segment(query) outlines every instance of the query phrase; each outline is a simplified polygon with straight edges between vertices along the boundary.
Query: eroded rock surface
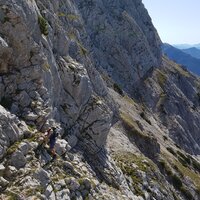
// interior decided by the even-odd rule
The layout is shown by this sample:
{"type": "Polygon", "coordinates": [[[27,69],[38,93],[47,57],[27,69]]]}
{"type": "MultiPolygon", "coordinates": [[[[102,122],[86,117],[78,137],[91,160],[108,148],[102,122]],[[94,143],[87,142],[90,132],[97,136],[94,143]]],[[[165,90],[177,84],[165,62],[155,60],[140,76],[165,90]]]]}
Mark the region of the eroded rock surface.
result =
{"type": "Polygon", "coordinates": [[[0,0],[0,133],[0,199],[64,199],[91,200],[96,199],[125,200],[129,199],[136,200],[159,199],[169,200],[186,199],[199,200],[200,167],[198,156],[200,151],[199,128],[199,79],[161,55],[160,45],[161,41],[141,0],[128,1],[116,0],[62,0],[58,1],[36,0],[0,0]],[[55,147],[57,156],[54,160],[47,144],[43,145],[44,132],[51,126],[56,126],[59,134],[55,147]]]}

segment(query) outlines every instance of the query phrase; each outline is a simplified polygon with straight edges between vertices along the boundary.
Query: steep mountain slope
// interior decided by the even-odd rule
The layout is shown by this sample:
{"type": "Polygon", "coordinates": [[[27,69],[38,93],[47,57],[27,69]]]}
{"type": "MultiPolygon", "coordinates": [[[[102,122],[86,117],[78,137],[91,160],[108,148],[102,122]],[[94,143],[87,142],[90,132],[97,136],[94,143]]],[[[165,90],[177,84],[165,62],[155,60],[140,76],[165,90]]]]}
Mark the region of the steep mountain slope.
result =
{"type": "Polygon", "coordinates": [[[191,199],[199,200],[200,196],[200,168],[199,157],[200,151],[199,126],[199,79],[175,63],[162,56],[160,48],[161,41],[141,0],[130,1],[96,0],[62,0],[58,1],[36,0],[0,0],[0,132],[0,199],[78,199],[112,199],[127,200],[160,199],[164,200],[191,199]],[[47,146],[42,144],[44,133],[50,126],[56,126],[60,136],[57,140],[55,147],[57,158],[53,160],[47,146]]]}
{"type": "Polygon", "coordinates": [[[135,82],[141,77],[152,67],[159,66],[161,61],[161,55],[160,46],[161,42],[154,27],[153,26],[146,10],[140,0],[132,1],[106,1],[102,0],[98,1],[93,1],[89,5],[82,0],[76,0],[79,9],[82,15],[89,41],[89,48],[91,49],[97,69],[103,68],[111,78],[125,89],[130,92],[135,82]]]}
{"type": "Polygon", "coordinates": [[[182,51],[192,56],[193,57],[200,59],[200,49],[198,49],[194,47],[186,49],[182,49],[182,51]]]}
{"type": "Polygon", "coordinates": [[[171,61],[164,57],[163,60],[163,67],[152,72],[139,83],[135,95],[142,102],[155,113],[159,120],[161,120],[162,124],[168,128],[169,134],[175,142],[188,152],[199,155],[200,151],[199,136],[199,126],[198,128],[199,120],[199,79],[196,78],[196,76],[190,74],[187,70],[183,68],[179,65],[171,61]]]}
{"type": "Polygon", "coordinates": [[[177,49],[172,46],[168,44],[163,44],[162,49],[163,49],[163,53],[165,54],[171,59],[178,63],[183,65],[189,70],[194,73],[198,75],[200,75],[200,59],[198,59],[192,56],[187,53],[185,53],[181,50],[177,49]]]}

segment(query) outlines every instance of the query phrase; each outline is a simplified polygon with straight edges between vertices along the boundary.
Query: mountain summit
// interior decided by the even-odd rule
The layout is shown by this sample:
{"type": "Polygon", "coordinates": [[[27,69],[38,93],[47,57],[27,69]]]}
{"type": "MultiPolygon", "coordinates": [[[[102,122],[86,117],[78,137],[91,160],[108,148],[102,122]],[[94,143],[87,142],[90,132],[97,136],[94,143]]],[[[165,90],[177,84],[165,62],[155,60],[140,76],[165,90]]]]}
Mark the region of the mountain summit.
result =
{"type": "Polygon", "coordinates": [[[128,1],[112,0],[62,0],[58,1],[40,0],[0,0],[0,180],[0,199],[14,199],[27,200],[32,199],[57,200],[97,200],[101,199],[112,200],[145,200],[149,199],[176,200],[200,199],[200,164],[199,160],[200,150],[200,89],[199,78],[161,54],[161,41],[141,0],[128,1]],[[55,144],[49,141],[50,128],[56,131],[56,140],[55,144]]]}

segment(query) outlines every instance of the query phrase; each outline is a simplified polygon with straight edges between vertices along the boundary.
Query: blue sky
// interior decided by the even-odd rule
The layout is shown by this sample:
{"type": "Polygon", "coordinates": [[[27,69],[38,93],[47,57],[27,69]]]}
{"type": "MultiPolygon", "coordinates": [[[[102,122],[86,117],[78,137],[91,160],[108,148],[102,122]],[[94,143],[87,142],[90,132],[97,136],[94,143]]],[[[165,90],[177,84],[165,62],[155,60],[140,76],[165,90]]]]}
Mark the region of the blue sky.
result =
{"type": "Polygon", "coordinates": [[[142,0],[150,15],[152,19],[153,23],[157,30],[160,36],[162,41],[172,44],[180,44],[187,43],[191,44],[200,43],[200,0],[142,0]]]}

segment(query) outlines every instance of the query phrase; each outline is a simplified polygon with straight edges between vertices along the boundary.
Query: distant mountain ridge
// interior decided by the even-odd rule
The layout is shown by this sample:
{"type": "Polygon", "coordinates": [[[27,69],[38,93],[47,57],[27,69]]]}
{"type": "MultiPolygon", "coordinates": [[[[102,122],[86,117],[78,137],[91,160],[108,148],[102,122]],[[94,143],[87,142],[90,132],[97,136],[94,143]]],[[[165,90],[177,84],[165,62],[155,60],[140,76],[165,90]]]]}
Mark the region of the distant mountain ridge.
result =
{"type": "Polygon", "coordinates": [[[182,49],[186,49],[194,47],[198,49],[200,49],[200,43],[196,44],[173,44],[172,46],[176,47],[174,48],[182,49]]]}
{"type": "Polygon", "coordinates": [[[182,50],[178,49],[171,45],[166,43],[165,42],[162,46],[162,50],[164,54],[165,54],[171,59],[178,63],[183,65],[190,71],[198,75],[200,75],[200,59],[198,59],[192,56],[187,53],[186,53],[182,50]]]}
{"type": "Polygon", "coordinates": [[[200,59],[200,49],[199,49],[195,47],[191,47],[193,48],[183,49],[182,50],[182,51],[190,55],[195,58],[200,59]]]}

